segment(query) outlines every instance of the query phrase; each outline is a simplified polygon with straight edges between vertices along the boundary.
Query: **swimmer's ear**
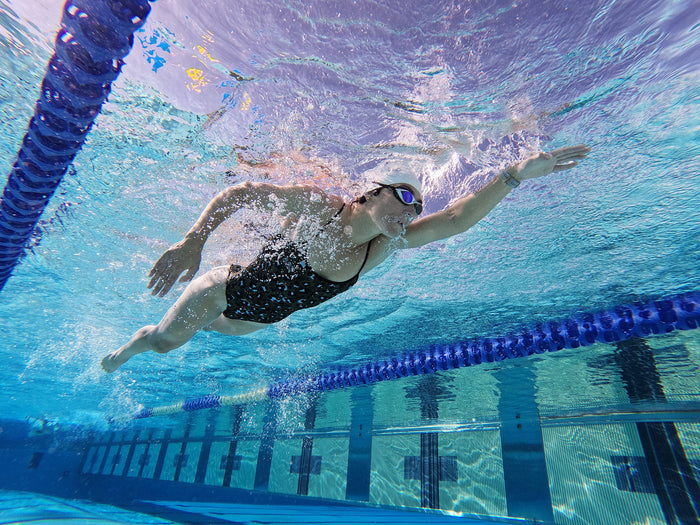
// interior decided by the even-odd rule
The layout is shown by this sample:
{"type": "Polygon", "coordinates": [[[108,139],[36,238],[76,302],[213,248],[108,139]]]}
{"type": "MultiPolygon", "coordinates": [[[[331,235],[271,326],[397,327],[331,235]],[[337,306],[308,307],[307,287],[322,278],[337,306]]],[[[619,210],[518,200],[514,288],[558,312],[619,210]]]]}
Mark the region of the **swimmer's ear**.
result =
{"type": "Polygon", "coordinates": [[[377,196],[381,192],[382,188],[380,187],[369,191],[360,197],[359,202],[364,204],[367,200],[368,196],[373,196],[373,197],[377,196]]]}
{"type": "Polygon", "coordinates": [[[367,202],[367,197],[366,195],[362,195],[360,196],[355,198],[352,202],[354,203],[363,204],[367,202]]]}
{"type": "Polygon", "coordinates": [[[381,187],[373,190],[371,190],[360,196],[354,199],[352,202],[355,202],[359,204],[364,204],[368,201],[368,196],[375,196],[379,194],[382,188],[381,187]]]}

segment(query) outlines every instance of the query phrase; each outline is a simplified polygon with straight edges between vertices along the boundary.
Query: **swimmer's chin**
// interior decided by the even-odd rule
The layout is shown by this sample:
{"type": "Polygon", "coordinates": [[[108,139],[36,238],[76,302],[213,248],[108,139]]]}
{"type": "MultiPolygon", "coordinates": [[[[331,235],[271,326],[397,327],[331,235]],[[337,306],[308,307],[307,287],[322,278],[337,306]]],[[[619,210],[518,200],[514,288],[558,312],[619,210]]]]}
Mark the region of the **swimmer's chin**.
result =
{"type": "Polygon", "coordinates": [[[393,240],[397,240],[402,238],[406,233],[406,226],[402,223],[397,221],[389,223],[384,234],[393,240]]]}

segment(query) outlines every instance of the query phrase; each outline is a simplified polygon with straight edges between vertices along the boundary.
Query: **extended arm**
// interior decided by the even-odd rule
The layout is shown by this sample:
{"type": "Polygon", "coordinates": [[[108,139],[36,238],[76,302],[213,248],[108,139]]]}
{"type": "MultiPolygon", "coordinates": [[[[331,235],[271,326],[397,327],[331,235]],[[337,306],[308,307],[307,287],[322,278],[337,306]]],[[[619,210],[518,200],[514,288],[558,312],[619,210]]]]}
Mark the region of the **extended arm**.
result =
{"type": "Polygon", "coordinates": [[[276,186],[271,184],[246,182],[226,189],[213,198],[201,214],[199,218],[186,235],[184,239],[194,239],[203,245],[214,230],[223,222],[238,210],[243,208],[256,209],[272,209],[279,206],[281,214],[288,213],[293,206],[296,194],[303,191],[303,187],[276,186]]]}
{"type": "Polygon", "coordinates": [[[271,184],[246,182],[226,189],[213,198],[184,238],[165,252],[156,263],[149,273],[151,279],[148,285],[154,295],[165,296],[183,272],[180,282],[191,280],[199,269],[203,247],[210,234],[223,222],[238,210],[244,208],[276,211],[282,215],[309,213],[320,213],[324,206],[328,206],[328,196],[317,187],[308,185],[298,186],[279,186],[271,184]],[[319,198],[311,198],[314,193],[319,198]]]}
{"type": "Polygon", "coordinates": [[[518,182],[547,175],[551,173],[571,169],[590,152],[590,148],[584,145],[556,149],[550,153],[541,153],[508,168],[506,177],[502,177],[500,174],[476,192],[461,198],[444,210],[413,222],[407,229],[405,237],[407,248],[420,246],[464,232],[485,217],[513,188],[504,181],[509,177],[518,182]]]}

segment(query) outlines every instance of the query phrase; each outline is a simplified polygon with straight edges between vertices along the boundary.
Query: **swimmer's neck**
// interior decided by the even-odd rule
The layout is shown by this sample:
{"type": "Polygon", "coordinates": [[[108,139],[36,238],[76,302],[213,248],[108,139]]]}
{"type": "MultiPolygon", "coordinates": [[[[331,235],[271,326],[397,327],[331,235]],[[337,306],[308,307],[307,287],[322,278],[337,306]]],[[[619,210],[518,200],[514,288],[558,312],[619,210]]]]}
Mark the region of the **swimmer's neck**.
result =
{"type": "Polygon", "coordinates": [[[345,208],[341,214],[341,219],[340,223],[341,229],[341,235],[346,239],[348,243],[358,246],[362,245],[379,236],[381,232],[363,205],[358,205],[355,201],[349,204],[346,204],[345,208]]]}

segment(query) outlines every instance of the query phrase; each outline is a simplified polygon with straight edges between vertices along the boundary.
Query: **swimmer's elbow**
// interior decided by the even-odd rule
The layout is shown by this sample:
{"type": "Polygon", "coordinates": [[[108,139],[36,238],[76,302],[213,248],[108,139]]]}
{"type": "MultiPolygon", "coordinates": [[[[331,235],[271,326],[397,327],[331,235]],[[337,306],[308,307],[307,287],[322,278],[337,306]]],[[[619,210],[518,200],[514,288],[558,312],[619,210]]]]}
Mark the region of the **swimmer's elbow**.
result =
{"type": "Polygon", "coordinates": [[[411,224],[408,228],[408,233],[406,236],[408,243],[407,247],[411,248],[425,245],[432,242],[448,238],[463,232],[469,227],[464,228],[460,221],[460,217],[449,209],[447,209],[418,220],[411,224]]]}
{"type": "Polygon", "coordinates": [[[233,204],[244,205],[253,203],[260,200],[261,197],[269,195],[275,187],[274,185],[267,183],[249,181],[245,181],[236,185],[228,187],[224,192],[227,201],[233,204]]]}
{"type": "Polygon", "coordinates": [[[225,191],[232,195],[240,196],[244,196],[255,193],[259,193],[267,186],[272,186],[267,183],[254,182],[250,181],[245,181],[240,183],[233,186],[228,187],[225,191]]]}
{"type": "Polygon", "coordinates": [[[482,219],[485,215],[482,210],[474,206],[473,201],[473,195],[470,195],[462,199],[445,210],[447,228],[451,231],[450,236],[460,234],[470,229],[482,219]]]}
{"type": "Polygon", "coordinates": [[[235,209],[246,207],[263,210],[276,210],[282,213],[289,212],[290,203],[300,201],[308,201],[311,194],[324,191],[313,185],[288,185],[284,186],[263,182],[246,181],[224,190],[226,206],[235,209]]]}
{"type": "Polygon", "coordinates": [[[448,208],[445,212],[441,226],[441,228],[445,237],[451,237],[459,234],[469,229],[473,225],[470,220],[457,210],[453,208],[448,208]]]}
{"type": "Polygon", "coordinates": [[[242,207],[248,205],[255,200],[255,195],[260,192],[259,183],[247,181],[226,188],[215,198],[216,208],[227,211],[229,214],[242,207]]]}

